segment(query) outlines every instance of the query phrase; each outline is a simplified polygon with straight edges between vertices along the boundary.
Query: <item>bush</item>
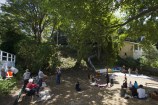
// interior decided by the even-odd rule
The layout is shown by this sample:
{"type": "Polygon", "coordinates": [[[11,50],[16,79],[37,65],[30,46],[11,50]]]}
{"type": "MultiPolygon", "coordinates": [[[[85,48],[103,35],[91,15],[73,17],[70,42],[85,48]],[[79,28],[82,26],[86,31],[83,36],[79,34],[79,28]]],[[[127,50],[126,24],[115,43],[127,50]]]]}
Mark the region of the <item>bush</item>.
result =
{"type": "Polygon", "coordinates": [[[16,80],[14,79],[10,79],[8,80],[1,80],[0,83],[0,94],[2,95],[6,95],[10,93],[13,88],[13,86],[14,88],[16,84],[16,80]]]}
{"type": "Polygon", "coordinates": [[[26,39],[22,40],[19,44],[18,42],[17,50],[18,48],[17,59],[17,63],[20,67],[23,70],[27,68],[31,70],[32,73],[36,73],[39,69],[43,69],[54,66],[58,65],[58,56],[55,45],[53,45],[50,43],[42,43],[38,44],[33,40],[29,39],[26,39]]]}
{"type": "Polygon", "coordinates": [[[158,68],[158,51],[155,46],[151,46],[145,49],[144,50],[144,54],[145,52],[144,57],[143,55],[140,59],[140,63],[141,61],[142,66],[149,66],[153,68],[158,68]]]}
{"type": "Polygon", "coordinates": [[[118,62],[117,60],[116,65],[123,67],[121,66],[125,65],[126,67],[135,68],[139,68],[140,66],[139,58],[138,60],[132,59],[134,58],[129,58],[123,59],[119,57],[118,58],[118,62]]]}

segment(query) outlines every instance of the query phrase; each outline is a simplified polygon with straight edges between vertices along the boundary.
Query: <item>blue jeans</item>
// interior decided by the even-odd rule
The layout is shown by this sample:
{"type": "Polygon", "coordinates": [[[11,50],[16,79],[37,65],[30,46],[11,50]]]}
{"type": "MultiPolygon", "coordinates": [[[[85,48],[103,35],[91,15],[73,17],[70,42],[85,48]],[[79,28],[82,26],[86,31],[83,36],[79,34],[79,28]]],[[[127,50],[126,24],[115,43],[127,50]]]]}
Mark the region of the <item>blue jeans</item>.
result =
{"type": "Polygon", "coordinates": [[[38,82],[39,88],[42,86],[43,79],[41,77],[38,82]]]}
{"type": "Polygon", "coordinates": [[[58,74],[56,77],[56,84],[60,84],[60,76],[58,74]]]}

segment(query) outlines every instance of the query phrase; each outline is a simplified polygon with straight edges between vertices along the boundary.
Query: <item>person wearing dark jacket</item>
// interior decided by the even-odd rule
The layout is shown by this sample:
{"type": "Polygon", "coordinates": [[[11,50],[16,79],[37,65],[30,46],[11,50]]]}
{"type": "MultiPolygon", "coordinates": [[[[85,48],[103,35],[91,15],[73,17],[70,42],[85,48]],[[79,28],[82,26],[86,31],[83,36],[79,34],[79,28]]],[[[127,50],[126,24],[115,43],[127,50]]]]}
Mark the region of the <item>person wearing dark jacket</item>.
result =
{"type": "Polygon", "coordinates": [[[75,86],[76,91],[81,91],[80,85],[78,81],[77,82],[75,86]]]}
{"type": "Polygon", "coordinates": [[[1,75],[2,79],[6,79],[6,73],[4,68],[2,68],[1,71],[1,75]]]}

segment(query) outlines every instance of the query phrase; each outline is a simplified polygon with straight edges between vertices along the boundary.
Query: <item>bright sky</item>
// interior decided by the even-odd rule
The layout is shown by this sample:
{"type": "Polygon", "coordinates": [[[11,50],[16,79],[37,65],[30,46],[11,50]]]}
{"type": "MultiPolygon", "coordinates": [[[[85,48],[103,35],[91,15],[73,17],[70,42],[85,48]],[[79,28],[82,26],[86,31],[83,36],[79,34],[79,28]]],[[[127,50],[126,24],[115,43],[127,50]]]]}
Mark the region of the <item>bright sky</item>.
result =
{"type": "Polygon", "coordinates": [[[5,0],[0,0],[0,3],[5,3],[7,1],[5,0]]]}
{"type": "MultiPolygon", "coordinates": [[[[5,0],[0,0],[0,6],[1,8],[1,4],[5,3],[7,1],[5,0]]],[[[0,8],[0,14],[2,12],[0,8]]]]}

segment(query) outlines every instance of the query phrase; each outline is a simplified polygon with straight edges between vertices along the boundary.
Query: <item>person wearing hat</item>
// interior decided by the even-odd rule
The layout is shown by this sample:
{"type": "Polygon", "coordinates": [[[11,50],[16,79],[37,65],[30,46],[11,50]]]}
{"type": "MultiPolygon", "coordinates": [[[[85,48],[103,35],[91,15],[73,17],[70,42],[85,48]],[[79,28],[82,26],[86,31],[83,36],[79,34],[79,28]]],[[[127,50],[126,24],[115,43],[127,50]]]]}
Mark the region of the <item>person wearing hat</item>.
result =
{"type": "Polygon", "coordinates": [[[29,69],[26,69],[25,73],[23,74],[24,84],[24,88],[23,86],[24,90],[26,86],[27,85],[28,81],[30,78],[31,72],[30,74],[29,69]]]}
{"type": "Polygon", "coordinates": [[[36,92],[38,95],[39,90],[39,86],[33,82],[33,81],[32,77],[31,79],[29,79],[25,89],[29,96],[30,95],[35,95],[36,92]]]}
{"type": "Polygon", "coordinates": [[[4,68],[2,68],[1,71],[1,75],[2,79],[6,79],[6,73],[4,68]]]}
{"type": "Polygon", "coordinates": [[[38,80],[39,89],[42,85],[42,81],[43,82],[45,77],[48,77],[43,73],[44,72],[40,69],[38,73],[39,82],[38,80]]]}

